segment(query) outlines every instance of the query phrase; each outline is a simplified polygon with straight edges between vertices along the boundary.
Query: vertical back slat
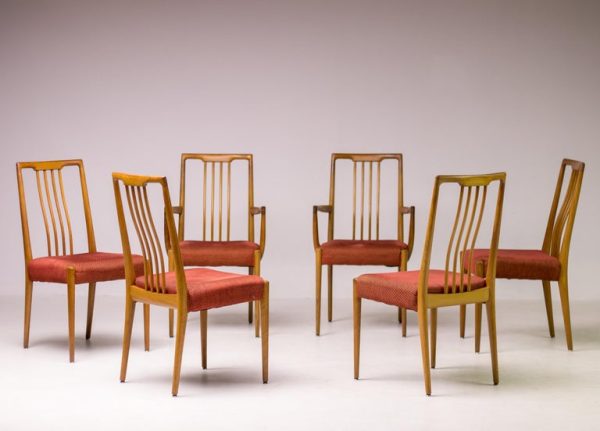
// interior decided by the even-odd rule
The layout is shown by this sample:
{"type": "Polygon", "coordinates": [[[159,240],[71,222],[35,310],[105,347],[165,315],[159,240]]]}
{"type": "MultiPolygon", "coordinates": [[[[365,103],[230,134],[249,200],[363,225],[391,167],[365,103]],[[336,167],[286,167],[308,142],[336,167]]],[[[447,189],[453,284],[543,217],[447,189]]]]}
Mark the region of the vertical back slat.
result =
{"type": "MultiPolygon", "coordinates": [[[[62,213],[61,206],[58,196],[58,188],[56,184],[56,179],[55,170],[51,170],[50,173],[52,190],[52,194],[54,198],[54,203],[56,210],[58,218],[61,236],[62,255],[66,255],[66,240],[65,231],[62,213]]],[[[58,255],[58,249],[57,252],[58,255]]]]}
{"type": "Polygon", "coordinates": [[[205,242],[206,238],[206,234],[207,214],[206,215],[207,208],[207,202],[206,204],[207,198],[207,162],[203,162],[203,239],[205,242]]]}
{"type": "Polygon", "coordinates": [[[58,241],[58,237],[55,217],[54,215],[54,211],[52,203],[51,198],[48,181],[48,170],[44,170],[44,176],[43,174],[46,199],[48,206],[48,211],[50,215],[50,219],[52,224],[52,229],[55,249],[55,255],[59,255],[58,241]]]}
{"type": "Polygon", "coordinates": [[[574,193],[577,182],[577,173],[573,170],[571,170],[569,181],[561,207],[555,221],[554,229],[552,239],[551,255],[556,256],[560,253],[562,235],[570,212],[574,201],[574,193]]]}
{"type": "Polygon", "coordinates": [[[364,211],[365,191],[365,161],[361,162],[361,210],[360,221],[361,225],[360,226],[360,239],[363,240],[364,238],[364,211]]]}
{"type": "Polygon", "coordinates": [[[369,196],[368,205],[369,209],[368,216],[368,239],[371,240],[372,238],[372,204],[373,184],[373,161],[369,162],[369,196]]]}
{"type": "Polygon", "coordinates": [[[150,257],[149,261],[150,263],[150,277],[153,290],[158,293],[160,288],[159,280],[156,274],[158,267],[157,255],[154,240],[151,235],[141,191],[141,187],[137,186],[133,188],[133,201],[135,206],[139,212],[141,221],[140,225],[142,229],[143,235],[147,243],[147,247],[150,257]]]}
{"type": "Polygon", "coordinates": [[[133,187],[125,185],[125,187],[129,211],[138,239],[144,260],[144,275],[145,281],[144,285],[146,290],[152,291],[152,285],[151,269],[148,271],[148,265],[152,265],[149,256],[149,252],[141,226],[138,208],[133,203],[132,195],[134,195],[133,187]]]}
{"type": "MultiPolygon", "coordinates": [[[[471,281],[472,275],[475,269],[473,266],[474,261],[473,258],[473,251],[475,248],[476,243],[484,213],[487,196],[487,186],[483,186],[483,190],[480,209],[478,218],[473,236],[471,242],[468,254],[469,258],[468,269],[468,291],[471,291],[471,281]]],[[[463,256],[467,256],[464,253],[463,256]]]]}
{"type": "Polygon", "coordinates": [[[157,275],[158,285],[161,293],[165,293],[166,289],[165,268],[163,251],[160,240],[157,233],[149,202],[147,191],[147,186],[143,186],[143,194],[146,211],[150,226],[151,230],[151,234],[154,238],[154,244],[156,244],[156,248],[157,258],[158,264],[156,268],[159,272],[157,275]]]}
{"type": "Polygon", "coordinates": [[[449,265],[457,227],[459,223],[460,213],[462,208],[462,204],[464,195],[464,186],[461,185],[456,213],[452,230],[450,237],[446,254],[445,266],[444,287],[444,293],[448,293],[448,279],[449,265]]]}
{"type": "Polygon", "coordinates": [[[231,162],[230,160],[227,164],[227,241],[231,240],[230,239],[231,212],[231,162]]]}
{"type": "Polygon", "coordinates": [[[467,190],[467,198],[465,203],[464,210],[461,220],[462,220],[459,232],[454,249],[453,265],[452,270],[452,293],[456,293],[457,286],[456,279],[457,270],[457,266],[459,255],[460,244],[463,236],[464,230],[466,224],[468,212],[470,206],[472,191],[472,187],[468,185],[467,190]]]}
{"type": "MultiPolygon", "coordinates": [[[[459,292],[463,292],[465,286],[464,281],[464,258],[469,241],[471,238],[471,232],[474,224],[480,192],[480,187],[476,185],[475,190],[475,194],[472,205],[471,213],[464,238],[463,242],[462,251],[460,255],[461,256],[459,264],[460,279],[459,292]]],[[[470,277],[467,278],[467,283],[470,283],[470,277]]],[[[464,216],[468,216],[468,209],[467,211],[464,216]]],[[[470,290],[470,284],[466,289],[470,290]]]]}
{"type": "Polygon", "coordinates": [[[45,229],[47,244],[47,250],[48,256],[52,256],[51,248],[51,244],[49,228],[46,210],[43,197],[43,192],[40,179],[40,171],[36,171],[36,179],[39,201],[41,210],[45,229]]]}
{"type": "Polygon", "coordinates": [[[212,162],[211,165],[211,212],[210,235],[210,240],[214,242],[214,227],[215,223],[214,219],[215,213],[215,162],[212,162]]]}
{"type": "Polygon", "coordinates": [[[223,240],[222,239],[222,227],[223,199],[223,162],[220,162],[219,165],[219,220],[218,233],[219,241],[223,240]]]}
{"type": "Polygon", "coordinates": [[[379,236],[380,214],[380,193],[381,163],[379,160],[377,163],[377,182],[376,205],[376,239],[379,240],[379,236]]]}
{"type": "Polygon", "coordinates": [[[69,239],[69,254],[73,254],[73,235],[72,228],[68,206],[65,193],[63,180],[62,173],[62,168],[58,172],[58,178],[60,190],[61,197],[64,211],[65,218],[67,226],[69,239]]]}
{"type": "Polygon", "coordinates": [[[356,169],[357,162],[353,161],[353,209],[352,230],[352,240],[356,239],[356,175],[357,167],[356,169]]]}

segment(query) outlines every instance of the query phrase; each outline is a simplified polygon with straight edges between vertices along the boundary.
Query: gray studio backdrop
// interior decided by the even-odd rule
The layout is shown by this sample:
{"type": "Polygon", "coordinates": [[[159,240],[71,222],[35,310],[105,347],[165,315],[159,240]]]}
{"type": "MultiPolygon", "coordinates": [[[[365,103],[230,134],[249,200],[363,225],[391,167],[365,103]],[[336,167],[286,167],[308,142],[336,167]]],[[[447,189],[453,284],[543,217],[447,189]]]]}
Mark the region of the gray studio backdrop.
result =
{"type": "MultiPolygon", "coordinates": [[[[600,255],[598,168],[600,160],[600,2],[588,1],[195,1],[5,1],[0,2],[0,125],[2,228],[2,294],[23,293],[22,247],[14,166],[15,161],[82,157],[86,164],[98,247],[119,252],[120,246],[110,174],[117,171],[168,176],[174,198],[178,191],[179,156],[183,152],[252,152],[255,156],[255,202],[268,208],[267,248],[262,273],[271,280],[273,297],[313,297],[314,273],[310,207],[326,203],[331,152],[403,152],[405,159],[405,203],[417,206],[416,248],[409,268],[418,267],[434,174],[508,172],[501,245],[508,247],[540,247],[560,161],[565,156],[588,163],[573,240],[570,271],[572,299],[599,298],[596,272],[600,255]]],[[[502,296],[542,297],[538,283],[501,283],[502,296]]],[[[350,296],[351,278],[362,270],[340,269],[336,278],[336,296],[350,296]]],[[[104,291],[121,295],[119,282],[104,291]]]]}

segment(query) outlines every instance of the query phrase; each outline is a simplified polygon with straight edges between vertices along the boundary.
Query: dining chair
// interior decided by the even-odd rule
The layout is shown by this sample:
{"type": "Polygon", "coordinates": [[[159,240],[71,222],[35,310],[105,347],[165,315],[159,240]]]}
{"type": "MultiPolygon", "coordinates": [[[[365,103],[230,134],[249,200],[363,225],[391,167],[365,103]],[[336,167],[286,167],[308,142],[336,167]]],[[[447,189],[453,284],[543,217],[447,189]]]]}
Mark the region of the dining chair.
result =
{"type": "MultiPolygon", "coordinates": [[[[487,175],[438,176],[435,181],[420,270],[362,275],[354,279],[353,292],[354,339],[354,378],[359,379],[361,312],[362,298],[416,311],[418,315],[425,388],[426,395],[431,395],[430,367],[436,368],[437,308],[467,304],[485,304],[487,310],[493,380],[495,386],[499,381],[495,315],[495,286],[496,254],[499,237],[506,173],[485,174],[487,175]],[[457,195],[457,203],[452,223],[448,226],[449,238],[447,245],[442,241],[442,250],[446,251],[444,259],[444,269],[431,269],[431,260],[436,222],[443,228],[452,217],[446,217],[445,206],[438,212],[438,203],[452,201],[451,190],[457,195]],[[475,247],[478,239],[488,225],[490,226],[490,254],[485,274],[481,276],[476,275],[473,263],[465,267],[465,261],[459,257],[475,247]],[[486,201],[489,195],[493,195],[495,189],[497,196],[493,211],[486,211],[486,201]],[[493,222],[486,222],[482,223],[485,213],[493,215],[493,222]],[[439,197],[444,186],[444,201],[439,197]],[[429,327],[427,312],[429,311],[431,322],[429,327]],[[428,334],[430,328],[431,341],[428,334]]],[[[446,236],[438,234],[438,239],[446,236]]]]}
{"type": "Polygon", "coordinates": [[[172,386],[172,395],[177,396],[180,381],[181,365],[188,313],[200,311],[200,321],[202,368],[207,369],[207,310],[257,300],[260,304],[262,343],[262,374],[263,384],[268,382],[268,359],[269,283],[258,276],[229,273],[206,268],[196,268],[184,270],[183,258],[177,232],[166,178],[113,173],[113,183],[125,264],[126,288],[126,306],[120,381],[125,382],[135,308],[136,303],[160,306],[177,311],[174,364],[172,386]],[[151,202],[161,201],[167,232],[162,242],[157,233],[151,202]],[[129,231],[134,231],[143,257],[143,275],[136,275],[132,255],[129,231]]]}
{"type": "MultiPolygon", "coordinates": [[[[329,205],[313,205],[313,241],[316,263],[316,293],[315,316],[316,335],[320,335],[322,266],[327,265],[328,301],[328,321],[331,322],[333,317],[333,265],[368,265],[396,267],[400,270],[406,270],[408,260],[412,252],[414,237],[414,220],[415,206],[405,207],[403,201],[403,161],[402,154],[365,154],[333,153],[331,158],[329,194],[329,205]],[[352,238],[338,238],[334,233],[336,190],[336,174],[339,162],[352,162],[352,238]],[[395,201],[393,217],[395,224],[395,239],[380,239],[380,211],[382,202],[395,201]],[[382,184],[382,164],[391,164],[395,175],[393,191],[388,195],[381,196],[382,184]],[[318,217],[319,212],[328,214],[327,241],[320,244],[318,217]],[[410,215],[409,223],[408,244],[404,240],[404,215],[410,215]]],[[[406,310],[398,309],[398,319],[402,324],[403,335],[406,336],[406,310]]]]}
{"type": "MultiPolygon", "coordinates": [[[[185,153],[181,155],[179,205],[173,207],[174,214],[178,215],[178,236],[184,266],[200,266],[217,267],[222,266],[247,267],[249,274],[260,275],[260,263],[265,250],[266,234],[266,208],[262,206],[258,207],[254,205],[253,154],[215,154],[185,153]],[[186,239],[185,231],[186,223],[186,201],[187,167],[188,163],[200,164],[202,191],[201,195],[202,209],[201,219],[202,223],[202,238],[186,239]],[[242,169],[245,163],[247,170],[247,200],[246,211],[248,234],[245,240],[233,240],[231,236],[231,225],[239,221],[231,217],[232,175],[233,168],[242,169]],[[260,224],[259,243],[255,243],[255,219],[256,215],[261,215],[260,224]]],[[[255,313],[255,335],[259,337],[260,329],[258,303],[254,303],[255,310],[253,314],[253,303],[248,303],[248,322],[252,324],[255,313]]],[[[169,335],[173,337],[173,310],[169,311],[169,335]]]]}
{"type": "MultiPolygon", "coordinates": [[[[74,362],[75,345],[74,341],[75,327],[75,285],[80,284],[88,284],[88,293],[86,339],[90,339],[91,335],[96,286],[97,282],[125,279],[124,262],[122,254],[97,252],[84,167],[82,160],[57,160],[55,161],[20,162],[16,165],[25,265],[25,305],[23,346],[28,349],[31,317],[33,286],[34,282],[58,283],[67,285],[69,352],[70,362],[74,362]],[[83,213],[87,238],[87,252],[74,254],[74,236],[69,207],[63,172],[74,169],[78,171],[79,185],[83,206],[83,213]],[[44,227],[47,256],[34,258],[33,254],[25,187],[24,172],[29,173],[34,172],[34,178],[37,189],[37,196],[44,227]]],[[[141,271],[143,265],[141,256],[132,256],[133,269],[141,271]]]]}
{"type": "MultiPolygon", "coordinates": [[[[575,217],[577,209],[585,166],[583,162],[568,159],[564,159],[561,164],[553,200],[551,206],[544,238],[541,249],[499,249],[496,258],[496,277],[502,279],[541,280],[543,289],[550,337],[555,337],[551,291],[551,282],[555,280],[558,284],[568,350],[573,350],[573,344],[570,313],[568,283],[568,271],[570,246],[575,217]]],[[[475,305],[475,351],[480,352],[481,317],[482,310],[480,305],[475,305]]],[[[481,268],[484,272],[489,260],[489,250],[478,249],[473,251],[473,259],[481,264],[481,268]]],[[[460,334],[463,338],[465,333],[466,306],[462,306],[460,313],[460,334]]]]}

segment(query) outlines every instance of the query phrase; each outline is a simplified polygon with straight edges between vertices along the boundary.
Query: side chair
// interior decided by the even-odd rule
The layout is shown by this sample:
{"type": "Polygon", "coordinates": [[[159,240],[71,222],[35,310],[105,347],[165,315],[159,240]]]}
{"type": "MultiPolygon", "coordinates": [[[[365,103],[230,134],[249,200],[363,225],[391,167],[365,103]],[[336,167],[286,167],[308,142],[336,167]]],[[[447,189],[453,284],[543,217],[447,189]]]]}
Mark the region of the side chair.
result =
{"type": "Polygon", "coordinates": [[[506,173],[481,175],[455,176],[437,176],[435,182],[420,270],[362,275],[354,279],[353,294],[354,340],[354,378],[359,379],[360,332],[361,328],[361,299],[367,299],[406,309],[417,311],[419,326],[425,387],[426,394],[431,395],[430,367],[435,368],[436,358],[437,308],[467,304],[485,304],[487,311],[493,379],[494,386],[499,383],[495,314],[495,286],[496,254],[499,238],[506,173]],[[446,250],[444,269],[431,269],[431,260],[436,222],[444,216],[444,210],[438,216],[438,204],[443,186],[446,196],[453,188],[459,198],[447,245],[442,249],[446,250]],[[474,249],[482,227],[490,225],[491,235],[489,261],[484,275],[478,276],[469,268],[465,268],[460,255],[474,249]],[[495,189],[497,194],[495,206],[492,199],[489,215],[493,215],[493,223],[482,223],[486,209],[486,199],[495,189]],[[431,323],[427,322],[429,311],[431,323]]]}
{"type": "Polygon", "coordinates": [[[145,306],[154,305],[177,311],[174,364],[172,386],[172,395],[177,396],[179,386],[181,365],[188,313],[200,311],[200,323],[202,362],[202,369],[207,368],[207,310],[252,301],[260,303],[262,343],[262,383],[268,382],[269,296],[269,283],[256,275],[235,274],[204,268],[184,269],[183,257],[175,225],[172,206],[166,178],[113,173],[113,184],[125,263],[126,285],[126,306],[120,381],[125,382],[135,308],[138,302],[145,306]],[[167,233],[162,243],[155,228],[156,223],[151,210],[151,196],[160,195],[167,233]],[[136,275],[132,257],[130,231],[138,241],[143,257],[144,266],[143,275],[136,275]]]}
{"type": "MultiPolygon", "coordinates": [[[[316,263],[316,286],[315,325],[316,335],[320,335],[321,319],[321,296],[322,266],[327,265],[328,301],[328,321],[331,322],[333,317],[333,265],[370,265],[396,267],[400,270],[405,270],[413,248],[415,206],[405,207],[403,199],[403,161],[402,154],[358,154],[334,153],[331,157],[329,194],[329,205],[313,205],[313,241],[316,263]],[[336,172],[339,161],[352,163],[352,239],[344,239],[334,236],[336,189],[336,172]],[[394,218],[396,223],[395,239],[380,239],[380,211],[381,203],[384,199],[396,202],[394,218]],[[381,197],[381,173],[383,163],[392,163],[395,171],[395,190],[387,195],[381,197]],[[327,241],[320,244],[319,235],[318,215],[320,212],[328,215],[327,241]],[[404,215],[410,215],[409,224],[408,243],[404,241],[404,215]]],[[[403,335],[406,336],[406,310],[398,309],[398,319],[402,324],[403,335]]]]}
{"type": "MultiPolygon", "coordinates": [[[[573,344],[570,313],[568,283],[568,271],[570,246],[572,234],[583,178],[585,164],[579,161],[564,159],[561,164],[553,200],[551,206],[544,238],[541,249],[524,250],[512,249],[499,249],[496,258],[497,278],[506,279],[541,280],[543,289],[550,338],[555,336],[550,283],[555,280],[558,284],[568,350],[573,350],[573,344]]],[[[481,321],[482,309],[480,305],[475,305],[475,351],[480,352],[481,321]]],[[[477,249],[472,252],[472,259],[484,271],[488,264],[489,258],[489,250],[477,249]]],[[[466,306],[461,306],[460,335],[464,338],[465,326],[466,306]]],[[[465,259],[470,258],[467,253],[465,259]]]]}
{"type": "MultiPolygon", "coordinates": [[[[75,345],[74,341],[75,327],[75,284],[88,284],[88,294],[86,338],[90,340],[96,287],[97,282],[125,279],[123,255],[115,253],[97,252],[84,167],[82,160],[56,160],[58,161],[20,162],[16,164],[25,264],[25,308],[23,346],[28,349],[33,288],[33,282],[59,283],[67,285],[69,352],[70,362],[74,362],[75,345]],[[74,254],[74,238],[67,196],[63,179],[63,171],[75,168],[78,172],[87,237],[87,252],[74,254]],[[40,210],[43,221],[47,251],[47,257],[33,257],[24,177],[23,172],[34,172],[40,210]]],[[[131,256],[132,270],[141,273],[143,264],[141,256],[131,256]]]]}

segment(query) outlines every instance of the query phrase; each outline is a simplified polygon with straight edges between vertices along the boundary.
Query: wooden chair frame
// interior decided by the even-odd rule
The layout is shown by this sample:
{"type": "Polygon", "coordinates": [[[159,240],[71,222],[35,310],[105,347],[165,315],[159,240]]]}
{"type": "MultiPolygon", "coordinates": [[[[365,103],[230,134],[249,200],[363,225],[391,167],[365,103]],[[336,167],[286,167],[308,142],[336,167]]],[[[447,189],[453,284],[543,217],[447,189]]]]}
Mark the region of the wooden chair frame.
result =
{"type": "MultiPolygon", "coordinates": [[[[542,250],[552,256],[556,257],[560,263],[560,273],[558,284],[567,346],[569,350],[573,350],[573,343],[570,312],[568,285],[568,274],[569,256],[571,239],[582,183],[585,166],[583,162],[563,158],[560,169],[543,242],[542,250]],[[567,168],[571,168],[571,174],[560,207],[562,190],[565,185],[567,168]]],[[[551,285],[549,280],[542,280],[543,291],[550,337],[555,338],[554,322],[552,306],[551,285]]],[[[480,352],[481,321],[482,306],[475,305],[475,351],[480,352]]],[[[464,339],[466,322],[466,306],[462,306],[460,313],[460,334],[464,339]]]]}
{"type": "MultiPolygon", "coordinates": [[[[387,160],[397,161],[397,240],[404,241],[404,216],[409,215],[408,249],[401,252],[401,256],[398,266],[399,271],[406,270],[407,263],[412,253],[414,240],[415,206],[405,207],[403,197],[403,156],[399,153],[333,153],[331,157],[329,196],[329,205],[313,205],[313,243],[316,261],[316,290],[315,319],[316,335],[320,335],[321,309],[322,253],[319,235],[318,212],[328,214],[327,238],[329,242],[334,239],[336,164],[339,160],[349,160],[353,162],[353,192],[352,239],[357,239],[358,227],[357,221],[360,223],[360,239],[372,239],[373,227],[375,239],[379,240],[381,188],[380,187],[381,163],[387,160]],[[360,217],[357,219],[357,178],[360,171],[360,217]],[[365,201],[365,194],[366,166],[368,166],[368,202],[365,201]],[[376,192],[373,194],[373,167],[374,163],[376,171],[376,192]],[[365,217],[365,202],[368,206],[368,216],[365,217]],[[375,214],[373,217],[373,198],[375,198],[375,214]],[[365,238],[365,223],[367,234],[365,238]]],[[[333,312],[333,265],[327,265],[328,301],[328,321],[332,322],[333,312]]],[[[406,310],[398,309],[398,319],[403,325],[403,334],[406,335],[406,310]]]]}
{"type": "MultiPolygon", "coordinates": [[[[178,240],[183,242],[185,231],[185,206],[186,174],[187,162],[193,160],[201,161],[203,165],[203,190],[202,195],[203,207],[202,211],[203,235],[203,240],[230,240],[231,222],[231,177],[232,163],[236,161],[245,161],[248,165],[248,241],[255,242],[255,216],[260,215],[259,249],[254,254],[254,265],[248,268],[249,274],[260,275],[260,265],[266,243],[266,207],[262,206],[258,207],[254,205],[253,154],[237,154],[184,153],[181,155],[179,205],[172,208],[174,213],[178,216],[178,240]],[[218,194],[216,190],[216,177],[218,177],[218,194]],[[224,180],[226,192],[225,198],[223,192],[224,180]],[[210,220],[207,213],[210,209],[210,220]],[[218,196],[218,211],[216,204],[218,196]],[[225,224],[222,218],[226,217],[225,224]],[[225,203],[226,209],[222,209],[225,203]]],[[[253,310],[253,303],[248,303],[248,323],[253,323],[253,314],[259,315],[258,304],[254,304],[254,314],[253,310]]],[[[174,315],[171,309],[169,315],[169,335],[173,337],[173,329],[174,315]]],[[[260,327],[260,321],[255,318],[255,335],[259,337],[260,327]]]]}
{"type": "MultiPolygon", "coordinates": [[[[28,349],[31,316],[33,285],[27,270],[29,262],[33,259],[25,190],[23,178],[23,171],[29,169],[35,171],[39,202],[45,229],[48,256],[73,254],[73,234],[69,210],[64,188],[62,170],[67,167],[74,167],[78,169],[87,235],[88,253],[97,252],[83,160],[72,160],[43,161],[33,162],[20,162],[16,164],[17,182],[18,186],[25,266],[25,304],[23,346],[28,349]]],[[[67,270],[68,323],[69,341],[69,356],[70,362],[74,362],[75,298],[75,268],[71,267],[67,270]]],[[[89,283],[88,295],[86,339],[90,338],[91,334],[95,296],[96,283],[89,283]]]]}
{"type": "MultiPolygon", "coordinates": [[[[188,313],[188,295],[187,286],[167,181],[165,177],[140,176],[121,173],[113,173],[113,183],[125,262],[126,284],[126,307],[120,380],[124,383],[126,376],[135,306],[139,302],[145,306],[154,305],[165,307],[177,311],[177,326],[172,391],[173,396],[177,395],[179,386],[182,356],[188,313]],[[165,244],[165,250],[168,250],[168,269],[175,272],[176,278],[177,293],[171,294],[166,292],[165,274],[166,270],[163,253],[150,210],[146,186],[156,184],[161,187],[165,208],[165,223],[170,244],[165,244]],[[127,228],[120,183],[125,190],[130,213],[142,250],[145,264],[144,273],[146,278],[145,289],[135,285],[136,276],[133,265],[131,248],[127,228]]],[[[263,384],[268,382],[268,345],[269,283],[265,281],[263,296],[260,303],[262,342],[262,370],[263,384]]],[[[201,310],[200,315],[202,358],[203,369],[207,367],[207,310],[201,310]]]]}
{"type": "MultiPolygon", "coordinates": [[[[495,314],[495,284],[496,256],[499,239],[506,173],[485,174],[487,175],[451,176],[444,175],[436,177],[431,204],[418,284],[417,310],[421,343],[423,369],[426,395],[431,395],[430,366],[435,369],[436,357],[437,308],[443,307],[470,304],[486,304],[494,386],[499,383],[495,314]],[[440,188],[445,184],[456,184],[460,186],[460,197],[445,260],[445,282],[444,293],[429,294],[428,284],[430,265],[440,188]],[[479,231],[484,210],[488,186],[493,182],[499,182],[491,241],[489,264],[485,275],[486,283],[485,287],[471,290],[471,272],[465,273],[461,256],[468,250],[474,248],[479,231]],[[431,327],[428,323],[427,311],[430,311],[431,327]],[[431,329],[431,347],[428,333],[431,329]],[[461,281],[454,280],[458,273],[461,281]],[[481,203],[477,204],[481,193],[481,203]],[[479,204],[479,217],[476,216],[479,204]],[[465,285],[463,277],[467,280],[465,285]]],[[[361,299],[357,293],[357,281],[355,278],[353,296],[354,336],[354,378],[359,379],[361,311],[361,299]]]]}

